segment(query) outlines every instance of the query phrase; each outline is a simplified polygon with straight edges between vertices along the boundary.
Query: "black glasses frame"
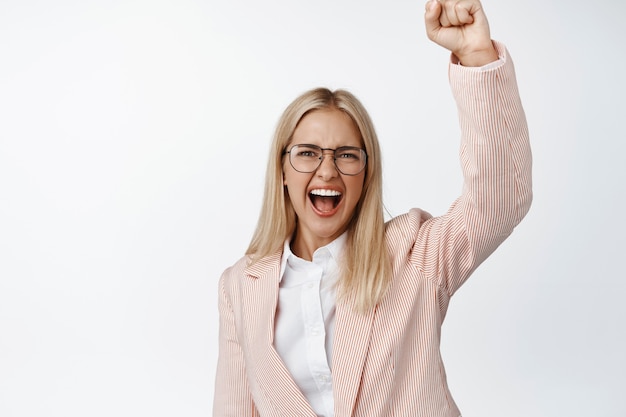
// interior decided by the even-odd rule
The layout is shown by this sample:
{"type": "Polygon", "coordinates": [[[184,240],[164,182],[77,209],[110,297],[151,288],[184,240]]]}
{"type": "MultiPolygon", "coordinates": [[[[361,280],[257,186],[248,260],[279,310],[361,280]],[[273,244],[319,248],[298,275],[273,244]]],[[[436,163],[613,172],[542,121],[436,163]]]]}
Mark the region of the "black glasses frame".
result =
{"type": "Polygon", "coordinates": [[[323,148],[319,146],[311,144],[297,144],[292,146],[289,150],[285,150],[283,154],[289,154],[289,161],[294,170],[301,173],[310,173],[314,172],[318,169],[322,162],[325,154],[323,153],[326,151],[333,151],[333,162],[337,171],[344,175],[351,176],[355,176],[359,174],[366,168],[367,164],[368,156],[365,150],[361,148],[357,147],[349,146],[343,146],[335,149],[329,148],[323,148]],[[307,147],[319,149],[321,153],[318,159],[319,161],[317,165],[314,169],[306,171],[299,170],[295,167],[292,161],[291,153],[294,147],[307,147]],[[341,151],[344,150],[357,150],[361,152],[364,157],[364,161],[363,165],[359,171],[355,173],[351,174],[343,172],[337,165],[337,151],[341,151]]]}

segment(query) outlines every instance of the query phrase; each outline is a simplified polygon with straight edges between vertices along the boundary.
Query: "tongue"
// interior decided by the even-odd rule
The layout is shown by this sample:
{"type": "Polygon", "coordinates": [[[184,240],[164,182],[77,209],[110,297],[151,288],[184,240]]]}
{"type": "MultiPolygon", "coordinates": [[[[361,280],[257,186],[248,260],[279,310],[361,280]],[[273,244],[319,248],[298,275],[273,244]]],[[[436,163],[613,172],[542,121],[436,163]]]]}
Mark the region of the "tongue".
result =
{"type": "Polygon", "coordinates": [[[313,204],[318,211],[323,212],[328,212],[334,209],[335,205],[335,197],[328,197],[314,196],[314,194],[311,198],[313,204]]]}

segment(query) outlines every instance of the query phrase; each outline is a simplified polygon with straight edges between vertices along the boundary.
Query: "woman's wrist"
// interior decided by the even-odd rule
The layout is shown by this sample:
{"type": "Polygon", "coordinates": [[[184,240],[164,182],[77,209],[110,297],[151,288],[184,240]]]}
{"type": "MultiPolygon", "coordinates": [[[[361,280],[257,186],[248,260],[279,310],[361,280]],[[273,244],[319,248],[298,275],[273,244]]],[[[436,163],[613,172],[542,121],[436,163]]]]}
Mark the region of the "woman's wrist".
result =
{"type": "Polygon", "coordinates": [[[458,53],[454,53],[461,65],[468,67],[481,67],[488,64],[498,60],[499,56],[497,51],[492,43],[487,47],[466,52],[462,54],[458,53]]]}

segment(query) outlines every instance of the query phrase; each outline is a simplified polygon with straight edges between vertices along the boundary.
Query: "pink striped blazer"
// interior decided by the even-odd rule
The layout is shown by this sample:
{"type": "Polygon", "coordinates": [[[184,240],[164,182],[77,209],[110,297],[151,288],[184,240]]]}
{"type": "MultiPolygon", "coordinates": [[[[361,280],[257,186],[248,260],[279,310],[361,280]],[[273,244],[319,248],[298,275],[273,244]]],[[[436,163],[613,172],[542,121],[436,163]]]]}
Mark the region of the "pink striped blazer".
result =
{"type": "MultiPolygon", "coordinates": [[[[495,44],[505,64],[483,72],[451,64],[449,71],[451,86],[457,102],[462,133],[461,158],[465,181],[462,194],[442,217],[433,217],[417,208],[387,222],[386,238],[393,265],[394,278],[388,293],[375,309],[366,314],[355,313],[351,300],[340,301],[337,305],[332,364],[332,374],[336,417],[383,417],[400,416],[423,417],[459,417],[460,413],[447,387],[446,376],[440,353],[440,331],[451,296],[486,257],[495,250],[527,213],[531,200],[531,155],[525,118],[517,89],[513,64],[503,45],[495,44]]],[[[316,417],[273,347],[274,320],[278,294],[281,252],[250,265],[245,257],[225,271],[219,282],[219,309],[220,315],[219,352],[213,413],[215,417],[316,417]]]]}

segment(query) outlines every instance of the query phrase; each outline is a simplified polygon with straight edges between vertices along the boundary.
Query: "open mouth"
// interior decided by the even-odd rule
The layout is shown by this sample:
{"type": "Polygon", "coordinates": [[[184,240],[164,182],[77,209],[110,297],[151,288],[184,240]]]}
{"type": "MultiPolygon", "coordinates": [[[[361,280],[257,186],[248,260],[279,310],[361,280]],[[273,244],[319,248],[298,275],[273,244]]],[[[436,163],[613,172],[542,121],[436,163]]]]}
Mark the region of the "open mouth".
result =
{"type": "Polygon", "coordinates": [[[317,211],[321,213],[328,213],[333,211],[337,207],[341,200],[343,196],[341,192],[335,190],[323,189],[314,189],[309,192],[309,197],[311,202],[317,211]]]}

